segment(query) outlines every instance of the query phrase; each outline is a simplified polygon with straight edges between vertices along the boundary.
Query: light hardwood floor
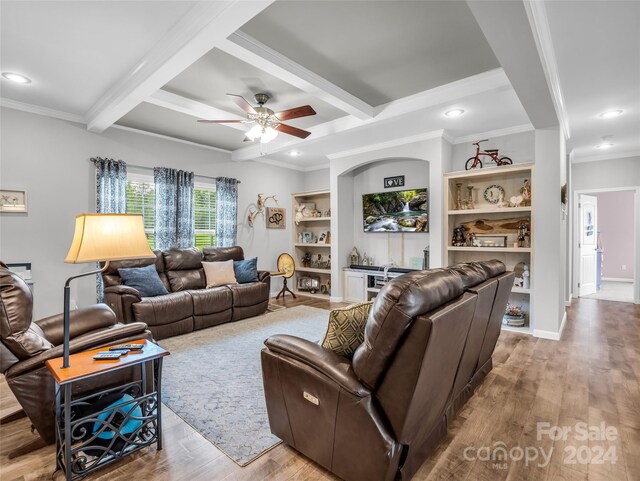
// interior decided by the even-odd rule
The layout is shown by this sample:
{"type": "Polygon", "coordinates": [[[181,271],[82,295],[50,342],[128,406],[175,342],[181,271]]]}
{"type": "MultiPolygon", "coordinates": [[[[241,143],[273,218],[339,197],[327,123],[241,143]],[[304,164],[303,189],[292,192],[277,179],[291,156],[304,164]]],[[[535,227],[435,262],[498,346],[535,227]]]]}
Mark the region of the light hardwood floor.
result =
{"type": "MultiPolygon", "coordinates": [[[[494,369],[453,423],[446,438],[414,477],[416,481],[466,480],[471,481],[517,480],[580,481],[640,481],[640,307],[625,303],[580,299],[570,308],[563,338],[560,343],[507,332],[502,333],[494,354],[494,369]],[[495,462],[463,459],[467,448],[492,447],[501,441],[510,449],[515,447],[553,449],[550,463],[542,467],[523,461],[509,461],[503,466],[494,466],[495,462]],[[573,428],[579,421],[598,426],[601,421],[616,429],[616,440],[579,442],[572,433],[566,441],[537,440],[537,425],[540,421],[573,428]],[[596,453],[599,446],[615,448],[616,464],[564,464],[568,452],[582,445],[596,453]]],[[[90,480],[204,480],[247,481],[268,480],[296,481],[336,480],[334,476],[285,445],[279,445],[245,468],[239,467],[167,408],[163,412],[165,448],[159,452],[152,448],[124,459],[118,464],[86,478],[90,480]]],[[[3,481],[52,479],[54,467],[54,449],[50,446],[14,460],[8,460],[6,452],[34,438],[25,418],[0,428],[0,477],[3,481]]],[[[0,416],[10,412],[17,406],[3,379],[0,383],[0,416]]],[[[298,301],[288,299],[283,303],[289,307],[302,303],[329,309],[329,302],[299,296],[298,301]]]]}

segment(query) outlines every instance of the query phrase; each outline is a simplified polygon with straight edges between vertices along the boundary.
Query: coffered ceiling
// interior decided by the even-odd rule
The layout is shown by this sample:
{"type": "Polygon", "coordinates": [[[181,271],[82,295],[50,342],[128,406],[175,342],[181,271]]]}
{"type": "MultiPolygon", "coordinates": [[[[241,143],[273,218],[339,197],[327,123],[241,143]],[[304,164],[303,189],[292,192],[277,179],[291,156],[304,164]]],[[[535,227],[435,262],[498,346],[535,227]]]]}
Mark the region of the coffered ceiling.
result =
{"type": "Polygon", "coordinates": [[[377,143],[444,130],[451,140],[466,141],[468,136],[521,131],[543,125],[541,119],[557,118],[570,132],[569,146],[577,159],[594,157],[594,144],[602,136],[613,135],[611,153],[640,152],[639,2],[587,1],[562,2],[500,1],[306,1],[266,0],[73,2],[1,1],[1,70],[21,73],[32,79],[32,84],[20,85],[1,79],[2,105],[82,123],[95,132],[121,127],[152,133],[229,151],[232,160],[252,159],[303,170],[327,167],[329,157],[377,143]],[[287,123],[313,132],[305,141],[282,133],[266,147],[242,141],[248,127],[242,124],[199,124],[196,119],[242,119],[245,115],[225,94],[240,94],[252,103],[256,92],[272,96],[267,106],[275,111],[310,104],[318,115],[291,120],[287,123]],[[624,115],[606,124],[597,115],[607,109],[624,109],[624,115]],[[454,107],[466,112],[454,120],[443,115],[454,107]],[[302,153],[296,158],[287,154],[293,150],[302,153]]]}

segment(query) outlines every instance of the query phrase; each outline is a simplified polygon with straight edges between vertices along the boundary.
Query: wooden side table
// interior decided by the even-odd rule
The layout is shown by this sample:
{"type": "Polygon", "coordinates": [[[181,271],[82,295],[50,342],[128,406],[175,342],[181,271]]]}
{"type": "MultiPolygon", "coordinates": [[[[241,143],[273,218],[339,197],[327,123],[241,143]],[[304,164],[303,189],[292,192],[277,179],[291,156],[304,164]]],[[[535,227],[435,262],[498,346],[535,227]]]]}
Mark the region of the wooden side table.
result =
{"type": "Polygon", "coordinates": [[[282,296],[284,300],[285,294],[287,292],[288,292],[292,295],[294,299],[296,298],[295,294],[289,289],[287,285],[287,281],[288,277],[286,272],[270,272],[270,276],[273,277],[283,277],[283,285],[280,291],[276,297],[276,301],[281,296],[282,296]]]}
{"type": "Polygon", "coordinates": [[[56,466],[65,473],[67,481],[79,479],[93,471],[116,461],[126,455],[157,443],[157,448],[162,450],[161,401],[161,381],[162,359],[170,353],[149,340],[143,339],[127,343],[144,344],[143,351],[132,351],[115,361],[93,360],[93,354],[109,349],[105,347],[70,355],[70,367],[62,369],[62,357],[46,361],[46,365],[56,382],[55,413],[56,445],[56,466]],[[140,379],[75,399],[72,394],[75,382],[123,369],[140,368],[140,379]],[[112,400],[111,404],[95,409],[90,409],[98,402],[104,405],[105,399],[112,400]],[[148,379],[148,372],[152,372],[152,378],[148,379]]]}

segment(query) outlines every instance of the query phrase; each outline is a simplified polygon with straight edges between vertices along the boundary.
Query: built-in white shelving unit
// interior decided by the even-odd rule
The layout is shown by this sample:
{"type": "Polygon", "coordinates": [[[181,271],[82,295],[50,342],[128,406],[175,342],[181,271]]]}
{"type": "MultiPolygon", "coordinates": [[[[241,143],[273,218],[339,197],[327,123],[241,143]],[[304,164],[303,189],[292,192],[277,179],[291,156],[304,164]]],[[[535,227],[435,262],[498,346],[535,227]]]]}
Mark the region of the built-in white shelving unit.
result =
{"type": "Polygon", "coordinates": [[[478,220],[497,220],[524,217],[529,218],[530,234],[535,227],[532,220],[535,203],[535,187],[532,183],[534,165],[529,163],[445,174],[444,179],[445,213],[444,219],[445,227],[444,231],[445,259],[448,265],[478,260],[498,259],[505,263],[508,270],[514,270],[519,263],[524,263],[529,267],[530,277],[530,288],[514,287],[509,300],[510,304],[520,306],[527,312],[525,327],[512,327],[503,324],[503,330],[531,333],[535,324],[535,315],[533,288],[535,284],[536,273],[531,270],[535,247],[532,242],[533,236],[529,234],[529,247],[514,247],[517,237],[517,231],[501,233],[495,235],[507,236],[507,247],[486,247],[452,246],[453,229],[464,223],[474,222],[478,220]],[[515,207],[499,207],[484,199],[484,191],[491,186],[501,186],[505,193],[503,202],[508,202],[511,197],[519,195],[525,179],[529,181],[532,193],[530,205],[515,207]],[[464,201],[468,196],[467,186],[473,186],[473,209],[460,209],[457,200],[457,184],[462,184],[461,195],[464,201]]]}
{"type": "Polygon", "coordinates": [[[293,255],[296,265],[296,273],[292,281],[292,288],[296,294],[317,296],[328,299],[331,285],[331,268],[313,266],[303,267],[303,258],[306,253],[310,253],[313,261],[317,262],[319,254],[324,262],[328,261],[331,251],[330,235],[331,223],[331,216],[322,215],[330,211],[330,191],[312,191],[292,194],[292,214],[291,221],[293,236],[292,242],[293,248],[293,255]],[[317,279],[322,290],[315,293],[298,289],[300,277],[309,277],[317,279]],[[302,204],[313,204],[316,211],[320,212],[320,216],[309,216],[302,218],[296,225],[296,207],[302,204]],[[300,235],[308,232],[317,240],[314,242],[301,242],[300,235]],[[328,240],[320,241],[322,233],[328,236],[328,240]]]}

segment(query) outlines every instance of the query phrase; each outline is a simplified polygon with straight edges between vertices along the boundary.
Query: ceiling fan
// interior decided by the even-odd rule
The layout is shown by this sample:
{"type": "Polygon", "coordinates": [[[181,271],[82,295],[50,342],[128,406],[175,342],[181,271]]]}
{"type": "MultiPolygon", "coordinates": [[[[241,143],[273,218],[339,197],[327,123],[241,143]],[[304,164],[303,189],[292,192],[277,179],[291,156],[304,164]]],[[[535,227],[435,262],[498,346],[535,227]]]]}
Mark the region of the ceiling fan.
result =
{"type": "Polygon", "coordinates": [[[261,143],[267,143],[274,139],[280,131],[281,132],[304,139],[309,136],[311,132],[281,123],[284,121],[307,116],[315,115],[316,113],[310,105],[301,106],[276,113],[263,105],[270,99],[269,95],[264,93],[259,93],[254,96],[255,102],[259,105],[255,108],[241,96],[232,94],[227,94],[247,115],[247,120],[207,120],[201,119],[197,122],[210,123],[235,123],[254,124],[252,128],[246,133],[245,141],[253,141],[259,138],[261,143]]]}

